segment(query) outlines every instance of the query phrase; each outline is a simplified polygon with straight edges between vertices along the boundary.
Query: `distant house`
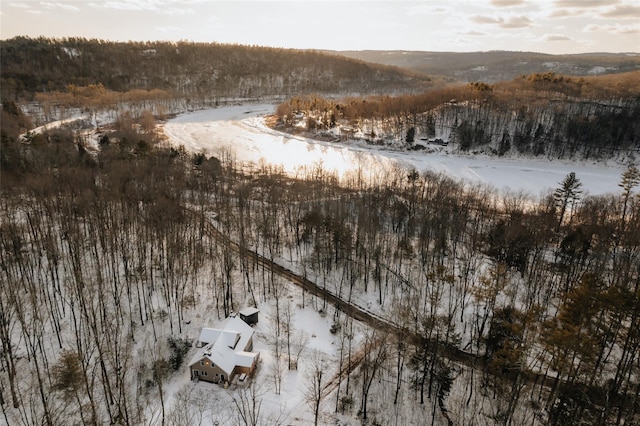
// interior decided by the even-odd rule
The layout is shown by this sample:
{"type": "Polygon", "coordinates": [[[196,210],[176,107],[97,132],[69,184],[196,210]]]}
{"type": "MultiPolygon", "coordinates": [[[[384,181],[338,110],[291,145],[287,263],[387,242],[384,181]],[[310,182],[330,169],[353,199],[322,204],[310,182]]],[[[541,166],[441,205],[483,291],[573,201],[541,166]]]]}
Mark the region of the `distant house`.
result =
{"type": "Polygon", "coordinates": [[[240,318],[233,316],[224,320],[218,328],[203,328],[199,338],[200,349],[189,364],[192,379],[197,379],[215,383],[231,382],[236,375],[240,374],[251,375],[255,369],[259,356],[259,352],[253,352],[253,329],[240,318]]]}
{"type": "Polygon", "coordinates": [[[258,323],[258,315],[260,311],[257,308],[253,307],[248,307],[239,311],[240,317],[241,319],[249,325],[254,325],[258,323]]]}

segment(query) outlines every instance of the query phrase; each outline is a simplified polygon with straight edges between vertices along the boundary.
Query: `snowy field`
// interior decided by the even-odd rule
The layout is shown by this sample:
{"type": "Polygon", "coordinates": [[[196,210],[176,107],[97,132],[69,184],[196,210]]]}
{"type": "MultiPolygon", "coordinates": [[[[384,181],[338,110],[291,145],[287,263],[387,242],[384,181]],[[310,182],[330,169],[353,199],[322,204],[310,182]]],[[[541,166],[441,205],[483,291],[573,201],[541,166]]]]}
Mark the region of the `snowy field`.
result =
{"type": "Polygon", "coordinates": [[[225,107],[182,114],[164,125],[164,131],[173,145],[183,145],[188,151],[216,155],[222,152],[232,153],[239,160],[258,164],[265,163],[283,168],[287,173],[294,175],[321,165],[325,170],[342,175],[359,170],[366,178],[382,174],[397,163],[423,171],[441,172],[466,181],[490,185],[500,190],[523,191],[535,196],[556,188],[568,173],[573,172],[583,182],[583,192],[593,195],[619,191],[618,184],[626,166],[613,162],[596,162],[537,159],[509,158],[452,154],[444,150],[432,153],[391,151],[376,147],[347,145],[313,140],[276,131],[266,126],[263,116],[273,113],[275,106],[264,104],[225,107]]]}

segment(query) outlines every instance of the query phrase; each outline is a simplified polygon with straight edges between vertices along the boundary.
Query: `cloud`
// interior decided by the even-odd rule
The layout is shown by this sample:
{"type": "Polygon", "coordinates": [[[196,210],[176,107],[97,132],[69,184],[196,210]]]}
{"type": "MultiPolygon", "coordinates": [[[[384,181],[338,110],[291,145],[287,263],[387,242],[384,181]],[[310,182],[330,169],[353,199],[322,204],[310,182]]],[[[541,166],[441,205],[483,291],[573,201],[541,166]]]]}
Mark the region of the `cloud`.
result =
{"type": "Polygon", "coordinates": [[[153,2],[144,0],[135,0],[133,1],[111,1],[101,2],[96,5],[101,6],[109,9],[124,10],[132,11],[153,10],[157,10],[156,6],[153,2]]]}
{"type": "Polygon", "coordinates": [[[574,8],[578,9],[604,7],[617,5],[619,2],[619,0],[556,0],[554,3],[556,7],[567,8],[574,8]]]}
{"type": "Polygon", "coordinates": [[[570,41],[574,40],[572,38],[565,35],[559,34],[545,34],[542,38],[543,41],[570,41]]]}
{"type": "Polygon", "coordinates": [[[150,11],[165,15],[191,15],[196,13],[194,9],[187,6],[195,5],[202,2],[196,0],[184,1],[158,0],[109,0],[102,2],[94,2],[90,3],[93,7],[97,7],[122,11],[150,11]]]}
{"type": "Polygon", "coordinates": [[[555,9],[549,16],[552,18],[564,18],[574,16],[578,14],[567,9],[555,9]]]}
{"type": "Polygon", "coordinates": [[[620,0],[558,0],[554,3],[557,7],[550,15],[551,18],[562,18],[582,15],[587,14],[594,18],[613,19],[637,19],[640,15],[640,4],[636,1],[625,4],[620,3],[620,0]]]}
{"type": "Polygon", "coordinates": [[[79,10],[81,9],[74,5],[65,3],[51,2],[42,2],[41,5],[47,8],[52,9],[59,8],[68,11],[76,12],[81,11],[79,10]]]}
{"type": "Polygon", "coordinates": [[[182,15],[195,14],[194,10],[190,8],[162,8],[158,10],[159,13],[167,15],[182,15]]]}
{"type": "Polygon", "coordinates": [[[43,1],[41,2],[32,2],[31,4],[27,3],[19,2],[12,2],[8,3],[8,6],[18,8],[23,10],[28,13],[33,14],[43,14],[56,9],[61,9],[66,11],[75,12],[79,12],[80,8],[70,2],[53,2],[43,1]]]}
{"type": "Polygon", "coordinates": [[[475,15],[470,18],[473,22],[474,22],[478,24],[501,24],[505,21],[504,20],[503,18],[496,18],[491,16],[483,15],[475,15]]]}
{"type": "Polygon", "coordinates": [[[477,31],[467,31],[469,32],[459,33],[460,35],[473,36],[486,36],[487,34],[488,33],[477,31]]]}
{"type": "Polygon", "coordinates": [[[470,18],[474,23],[485,25],[483,24],[497,25],[505,29],[511,29],[533,27],[533,21],[527,17],[523,15],[519,16],[513,16],[506,19],[502,17],[494,17],[486,15],[475,15],[470,18]]]}
{"type": "Polygon", "coordinates": [[[602,13],[601,16],[609,18],[615,18],[622,19],[626,18],[637,19],[640,15],[640,6],[630,5],[617,5],[616,7],[608,11],[602,13]]]}
{"type": "Polygon", "coordinates": [[[406,12],[409,16],[424,15],[430,15],[434,13],[444,13],[450,11],[445,7],[432,5],[430,4],[417,4],[406,7],[406,12]]]}
{"type": "Polygon", "coordinates": [[[593,18],[636,19],[640,16],[640,4],[635,0],[626,3],[622,3],[623,0],[557,0],[553,3],[555,7],[549,15],[552,18],[562,18],[588,15],[593,18]]]}
{"type": "Polygon", "coordinates": [[[520,6],[525,4],[524,0],[492,0],[490,1],[491,5],[498,7],[509,7],[520,6]]]}
{"type": "Polygon", "coordinates": [[[521,28],[525,28],[533,26],[533,22],[528,17],[524,16],[515,16],[517,17],[512,17],[508,20],[500,25],[503,28],[508,29],[521,28]]]}
{"type": "Polygon", "coordinates": [[[636,23],[631,25],[622,25],[618,24],[612,25],[603,25],[591,24],[586,26],[583,30],[583,32],[607,33],[621,35],[640,34],[640,24],[636,23]]]}
{"type": "Polygon", "coordinates": [[[7,4],[10,5],[8,6],[24,9],[29,9],[32,7],[28,4],[27,4],[19,2],[11,2],[7,4]]]}

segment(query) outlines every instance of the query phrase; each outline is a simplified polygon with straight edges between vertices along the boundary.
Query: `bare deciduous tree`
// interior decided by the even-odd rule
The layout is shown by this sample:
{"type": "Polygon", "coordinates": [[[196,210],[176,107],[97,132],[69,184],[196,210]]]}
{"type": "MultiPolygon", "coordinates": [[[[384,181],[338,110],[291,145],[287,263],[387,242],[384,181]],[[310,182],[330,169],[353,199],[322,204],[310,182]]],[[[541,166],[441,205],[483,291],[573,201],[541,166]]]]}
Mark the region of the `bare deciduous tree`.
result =
{"type": "Polygon", "coordinates": [[[318,351],[316,349],[310,358],[309,366],[306,366],[305,375],[306,382],[302,391],[304,399],[307,404],[311,409],[314,417],[314,425],[318,425],[320,413],[321,403],[325,396],[325,385],[328,379],[326,369],[326,361],[323,355],[318,351]]]}
{"type": "Polygon", "coordinates": [[[236,409],[236,415],[237,423],[246,426],[257,426],[261,424],[262,414],[261,415],[262,401],[262,395],[257,381],[252,380],[248,388],[238,390],[232,397],[233,402],[236,409]]]}

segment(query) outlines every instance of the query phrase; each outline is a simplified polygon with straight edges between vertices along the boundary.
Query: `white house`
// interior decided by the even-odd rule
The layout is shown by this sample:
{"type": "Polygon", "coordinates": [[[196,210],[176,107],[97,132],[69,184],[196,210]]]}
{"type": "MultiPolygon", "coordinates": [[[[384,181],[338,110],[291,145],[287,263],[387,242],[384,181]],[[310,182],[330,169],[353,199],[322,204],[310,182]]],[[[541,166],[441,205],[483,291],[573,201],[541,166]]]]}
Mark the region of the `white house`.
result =
{"type": "Polygon", "coordinates": [[[203,328],[198,339],[199,350],[190,363],[191,378],[217,383],[231,382],[236,374],[243,374],[251,375],[255,369],[259,356],[259,352],[253,352],[253,329],[241,319],[235,316],[227,317],[221,324],[219,328],[203,328]]]}

